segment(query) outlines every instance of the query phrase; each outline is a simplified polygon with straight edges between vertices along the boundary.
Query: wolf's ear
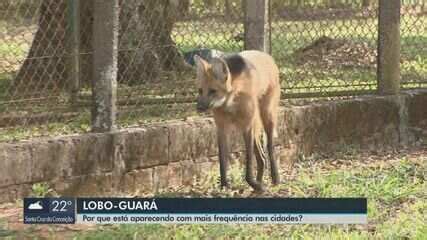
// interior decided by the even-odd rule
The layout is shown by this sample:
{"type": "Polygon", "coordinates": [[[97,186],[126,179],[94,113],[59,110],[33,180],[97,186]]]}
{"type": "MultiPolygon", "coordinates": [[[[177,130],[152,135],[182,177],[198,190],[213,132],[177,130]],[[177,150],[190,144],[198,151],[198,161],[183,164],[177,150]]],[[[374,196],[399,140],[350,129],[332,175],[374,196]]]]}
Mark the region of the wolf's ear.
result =
{"type": "Polygon", "coordinates": [[[194,54],[193,59],[198,71],[204,72],[208,69],[209,63],[199,56],[194,54]]]}
{"type": "Polygon", "coordinates": [[[229,72],[228,67],[226,63],[223,59],[219,58],[213,58],[211,62],[213,74],[214,76],[217,80],[226,81],[228,80],[228,74],[229,72]]]}

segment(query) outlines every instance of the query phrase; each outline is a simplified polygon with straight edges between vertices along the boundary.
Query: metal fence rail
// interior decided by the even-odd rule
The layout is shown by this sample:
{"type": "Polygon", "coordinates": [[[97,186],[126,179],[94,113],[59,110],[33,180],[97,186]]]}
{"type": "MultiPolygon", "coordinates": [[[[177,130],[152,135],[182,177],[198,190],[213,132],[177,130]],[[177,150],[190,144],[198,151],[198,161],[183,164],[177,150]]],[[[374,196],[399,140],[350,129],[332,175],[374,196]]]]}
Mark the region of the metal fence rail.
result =
{"type": "MultiPolygon", "coordinates": [[[[117,98],[111,103],[117,110],[117,126],[122,127],[153,121],[194,115],[195,71],[191,65],[193,54],[200,54],[206,57],[241,51],[246,48],[264,48],[272,53],[280,68],[284,98],[353,95],[369,92],[375,92],[378,88],[377,65],[379,0],[303,0],[299,1],[287,0],[254,1],[228,0],[213,1],[207,0],[162,1],[140,0],[116,0],[119,7],[108,8],[104,0],[2,0],[0,7],[0,141],[50,134],[54,135],[89,131],[102,110],[98,111],[101,98],[116,94],[117,98]],[[101,85],[103,94],[94,91],[98,78],[109,79],[98,72],[103,63],[102,56],[117,57],[116,84],[101,85]],[[106,11],[116,11],[119,20],[117,33],[104,26],[108,21],[96,13],[98,7],[105,7],[106,11]],[[117,44],[111,49],[101,48],[108,34],[117,34],[117,44]]],[[[400,35],[400,75],[402,88],[427,87],[427,3],[423,1],[401,1],[400,35]]]]}

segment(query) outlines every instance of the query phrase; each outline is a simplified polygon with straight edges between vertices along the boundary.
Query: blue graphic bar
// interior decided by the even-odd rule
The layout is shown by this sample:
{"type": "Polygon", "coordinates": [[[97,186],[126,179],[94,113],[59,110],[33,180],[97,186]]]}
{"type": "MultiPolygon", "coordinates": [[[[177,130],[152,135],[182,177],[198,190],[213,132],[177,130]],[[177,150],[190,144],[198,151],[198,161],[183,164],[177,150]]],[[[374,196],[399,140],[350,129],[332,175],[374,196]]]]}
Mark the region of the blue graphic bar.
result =
{"type": "Polygon", "coordinates": [[[274,214],[278,213],[295,214],[367,214],[367,200],[364,198],[157,198],[77,198],[77,213],[115,214],[116,213],[139,213],[162,214],[195,214],[206,213],[229,214],[239,213],[256,214],[274,214]]]}
{"type": "Polygon", "coordinates": [[[232,224],[237,223],[247,223],[308,224],[367,224],[367,198],[76,198],[24,198],[24,224],[69,224],[80,223],[103,224],[116,224],[131,223],[135,224],[150,223],[226,223],[232,224]]]}

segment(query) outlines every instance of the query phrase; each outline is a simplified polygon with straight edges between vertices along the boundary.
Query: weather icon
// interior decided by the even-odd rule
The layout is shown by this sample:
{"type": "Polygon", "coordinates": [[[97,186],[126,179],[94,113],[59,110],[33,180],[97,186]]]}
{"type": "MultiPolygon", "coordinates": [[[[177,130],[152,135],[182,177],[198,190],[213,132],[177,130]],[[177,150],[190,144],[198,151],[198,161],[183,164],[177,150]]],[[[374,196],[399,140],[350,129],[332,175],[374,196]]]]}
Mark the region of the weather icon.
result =
{"type": "Polygon", "coordinates": [[[34,203],[31,203],[28,207],[29,210],[42,210],[43,208],[42,204],[41,206],[41,201],[38,201],[34,203]]]}

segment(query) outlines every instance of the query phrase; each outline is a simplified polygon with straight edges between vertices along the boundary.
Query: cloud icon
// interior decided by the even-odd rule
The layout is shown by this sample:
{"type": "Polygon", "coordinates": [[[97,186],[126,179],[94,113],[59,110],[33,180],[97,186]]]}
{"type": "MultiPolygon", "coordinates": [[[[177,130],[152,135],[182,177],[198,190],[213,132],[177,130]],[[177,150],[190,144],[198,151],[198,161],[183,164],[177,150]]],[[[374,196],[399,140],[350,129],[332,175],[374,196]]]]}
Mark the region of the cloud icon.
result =
{"type": "Polygon", "coordinates": [[[43,206],[42,206],[40,201],[36,201],[38,202],[33,203],[28,206],[28,209],[33,210],[42,210],[43,208],[43,206]]]}

